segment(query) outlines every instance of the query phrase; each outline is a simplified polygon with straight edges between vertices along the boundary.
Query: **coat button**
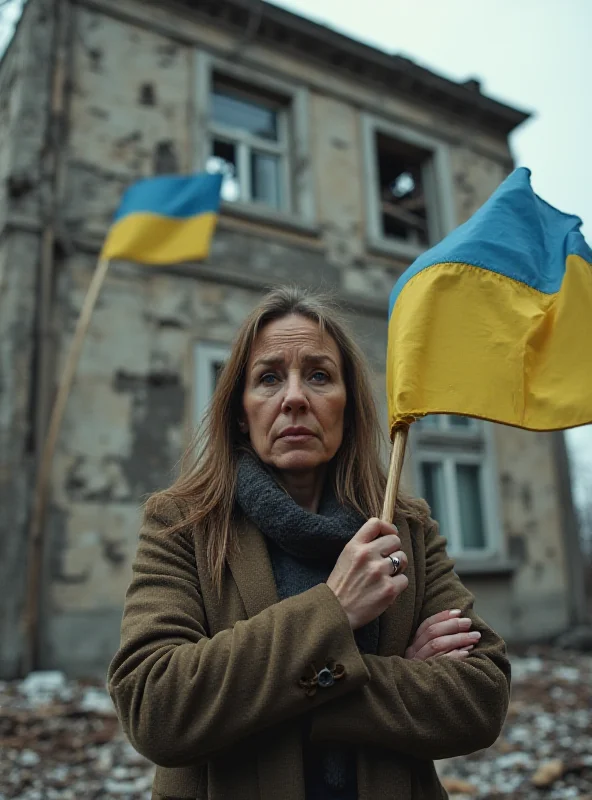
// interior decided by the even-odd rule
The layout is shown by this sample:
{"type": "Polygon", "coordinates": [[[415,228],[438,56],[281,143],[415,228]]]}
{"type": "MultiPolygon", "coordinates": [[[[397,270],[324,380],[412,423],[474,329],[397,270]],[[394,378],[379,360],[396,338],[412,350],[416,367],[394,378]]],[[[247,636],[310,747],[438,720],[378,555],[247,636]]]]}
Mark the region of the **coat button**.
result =
{"type": "Polygon", "coordinates": [[[319,687],[323,688],[327,688],[333,685],[335,681],[332,672],[325,666],[318,674],[317,678],[319,687]]]}

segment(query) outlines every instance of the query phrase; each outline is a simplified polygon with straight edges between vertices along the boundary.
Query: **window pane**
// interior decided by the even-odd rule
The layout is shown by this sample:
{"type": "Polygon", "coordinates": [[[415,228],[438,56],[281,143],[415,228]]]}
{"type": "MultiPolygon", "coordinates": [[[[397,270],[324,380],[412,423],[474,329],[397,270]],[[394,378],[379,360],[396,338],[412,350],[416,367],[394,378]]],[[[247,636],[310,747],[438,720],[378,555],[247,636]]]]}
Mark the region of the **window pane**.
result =
{"type": "Polygon", "coordinates": [[[449,422],[450,426],[455,427],[462,427],[466,428],[472,426],[473,421],[470,417],[455,415],[448,415],[449,422]]]}
{"type": "Polygon", "coordinates": [[[274,208],[279,208],[281,203],[280,192],[280,162],[279,157],[254,151],[251,154],[251,178],[252,196],[253,200],[261,202],[274,208]]]}
{"type": "Polygon", "coordinates": [[[220,173],[224,176],[221,191],[221,196],[223,200],[231,202],[237,201],[240,197],[240,190],[236,146],[222,140],[214,140],[212,147],[212,156],[207,160],[206,167],[206,171],[210,173],[220,173]]]}
{"type": "Polygon", "coordinates": [[[428,429],[432,430],[440,427],[439,423],[439,419],[438,415],[431,414],[417,420],[415,424],[421,429],[428,429]]]}
{"type": "Polygon", "coordinates": [[[432,517],[443,524],[445,520],[445,497],[443,463],[438,462],[421,462],[421,472],[424,498],[430,507],[432,517]]]}
{"type": "Polygon", "coordinates": [[[457,464],[456,469],[461,531],[461,540],[463,548],[470,549],[482,549],[486,547],[480,481],[480,466],[471,464],[457,464]]]}
{"type": "Polygon", "coordinates": [[[225,90],[217,89],[212,93],[211,102],[211,113],[214,121],[225,125],[244,130],[253,135],[274,141],[278,141],[278,114],[276,110],[259,103],[241,98],[225,90]]]}

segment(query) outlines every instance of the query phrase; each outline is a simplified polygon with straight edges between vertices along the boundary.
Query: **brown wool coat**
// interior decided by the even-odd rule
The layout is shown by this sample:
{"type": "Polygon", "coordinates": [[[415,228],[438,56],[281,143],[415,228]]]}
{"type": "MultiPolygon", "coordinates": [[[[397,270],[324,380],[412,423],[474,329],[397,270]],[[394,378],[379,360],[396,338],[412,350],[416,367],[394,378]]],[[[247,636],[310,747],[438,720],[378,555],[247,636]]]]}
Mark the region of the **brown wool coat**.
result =
{"type": "Polygon", "coordinates": [[[455,574],[436,524],[410,526],[401,515],[395,521],[408,559],[409,586],[380,620],[379,655],[359,655],[346,615],[326,583],[279,603],[264,537],[255,527],[242,532],[240,552],[229,561],[220,598],[216,595],[207,566],[204,539],[187,528],[171,535],[161,528],[182,519],[174,503],[146,513],[124,611],[121,645],[109,668],[108,686],[124,728],[135,748],[158,765],[152,800],[180,798],[208,800],[304,800],[302,730],[307,711],[312,715],[311,740],[355,743],[358,754],[359,800],[428,800],[445,797],[431,760],[461,755],[491,745],[500,733],[509,701],[509,665],[502,640],[472,611],[473,599],[455,574]],[[440,611],[460,607],[482,634],[481,642],[464,662],[439,657],[423,662],[404,660],[404,653],[421,621],[440,611]],[[345,676],[311,695],[302,681],[334,662],[344,667],[345,676]]]}

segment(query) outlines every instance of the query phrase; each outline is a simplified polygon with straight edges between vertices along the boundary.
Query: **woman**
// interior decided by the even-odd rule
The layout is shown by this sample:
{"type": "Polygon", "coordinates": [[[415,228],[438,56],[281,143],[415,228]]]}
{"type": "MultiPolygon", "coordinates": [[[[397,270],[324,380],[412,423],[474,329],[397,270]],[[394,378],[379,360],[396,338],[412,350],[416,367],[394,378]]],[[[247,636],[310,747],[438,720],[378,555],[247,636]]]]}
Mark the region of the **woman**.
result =
{"type": "Polygon", "coordinates": [[[508,704],[509,667],[503,642],[472,611],[473,598],[456,577],[436,525],[423,502],[399,497],[394,526],[378,520],[386,482],[379,455],[379,425],[361,353],[327,304],[294,288],[269,293],[243,324],[217,386],[196,460],[168,490],[149,499],[124,613],[121,646],[109,669],[109,688],[126,732],[135,748],[158,765],[153,797],[228,800],[365,800],[445,797],[431,760],[455,756],[492,745],[501,730],[508,704]]]}

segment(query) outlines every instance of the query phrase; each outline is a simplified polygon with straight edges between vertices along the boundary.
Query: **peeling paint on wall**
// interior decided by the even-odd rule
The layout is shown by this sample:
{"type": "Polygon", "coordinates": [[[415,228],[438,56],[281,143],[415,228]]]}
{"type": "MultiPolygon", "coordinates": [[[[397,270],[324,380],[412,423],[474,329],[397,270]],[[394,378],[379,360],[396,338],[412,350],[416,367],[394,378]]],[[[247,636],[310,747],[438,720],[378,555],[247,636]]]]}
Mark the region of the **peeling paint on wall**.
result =
{"type": "Polygon", "coordinates": [[[458,224],[464,223],[484,203],[508,174],[506,169],[498,164],[476,153],[469,148],[455,147],[451,149],[451,160],[455,190],[458,224]]]}
{"type": "Polygon", "coordinates": [[[129,457],[121,461],[122,472],[135,497],[145,495],[165,487],[171,480],[171,470],[177,454],[170,453],[168,433],[169,429],[178,427],[184,419],[185,405],[185,393],[178,374],[163,372],[151,372],[144,376],[119,373],[115,376],[114,389],[118,392],[129,392],[132,397],[132,410],[130,424],[132,435],[132,448],[129,457]]]}
{"type": "Polygon", "coordinates": [[[124,188],[135,179],[158,172],[188,170],[192,157],[187,126],[187,106],[190,93],[190,58],[187,50],[156,34],[79,7],[77,11],[77,38],[74,56],[74,82],[66,212],[69,224],[80,229],[104,230],[109,223],[124,188]]]}
{"type": "MultiPolygon", "coordinates": [[[[227,218],[216,234],[206,271],[146,269],[132,264],[112,264],[95,311],[82,354],[54,464],[48,535],[47,602],[44,606],[44,666],[101,672],[116,645],[122,604],[136,548],[142,502],[149,493],[168,485],[190,436],[196,378],[193,357],[197,341],[229,345],[240,323],[259,299],[264,286],[296,282],[366,304],[366,312],[349,316],[355,334],[367,357],[382,418],[385,422],[384,370],[387,296],[404,264],[367,252],[360,113],[365,93],[394,117],[438,130],[440,122],[433,110],[351,84],[351,103],[335,98],[348,88],[341,76],[321,76],[334,95],[322,92],[317,66],[278,53],[276,63],[295,84],[311,85],[311,159],[315,169],[317,221],[315,232],[227,218]]],[[[76,30],[62,228],[73,241],[60,256],[55,314],[61,372],[96,261],[90,242],[101,241],[125,188],[138,177],[193,169],[193,52],[160,34],[75,5],[76,30]]],[[[509,587],[484,580],[476,585],[482,602],[503,609],[502,623],[524,636],[551,600],[557,611],[550,624],[561,624],[564,584],[560,510],[555,501],[552,455],[544,437],[521,438],[513,431],[497,435],[504,532],[510,555],[518,562],[517,578],[509,587]]],[[[26,433],[31,362],[31,332],[39,240],[36,233],[13,233],[0,239],[0,434],[12,449],[10,460],[0,462],[0,495],[21,498],[0,541],[0,571],[8,549],[11,565],[23,558],[13,531],[24,532],[27,485],[26,433]]],[[[0,74],[0,223],[7,208],[39,221],[40,146],[45,136],[41,86],[47,87],[47,63],[36,49],[26,76],[7,60],[0,74]]],[[[481,205],[505,175],[499,164],[460,145],[451,149],[456,204],[462,221],[481,205]]],[[[46,48],[47,25],[39,29],[42,13],[49,14],[49,0],[34,0],[39,13],[21,30],[23,49],[33,43],[46,48]]],[[[474,136],[503,157],[508,145],[482,133],[474,136]]],[[[442,125],[467,141],[472,132],[447,118],[442,125]]],[[[213,30],[211,42],[222,42],[226,33],[213,30]]],[[[250,57],[260,60],[266,52],[253,46],[250,57]]],[[[173,13],[163,5],[149,13],[173,13]]],[[[16,619],[15,603],[5,616],[16,619]]]]}

